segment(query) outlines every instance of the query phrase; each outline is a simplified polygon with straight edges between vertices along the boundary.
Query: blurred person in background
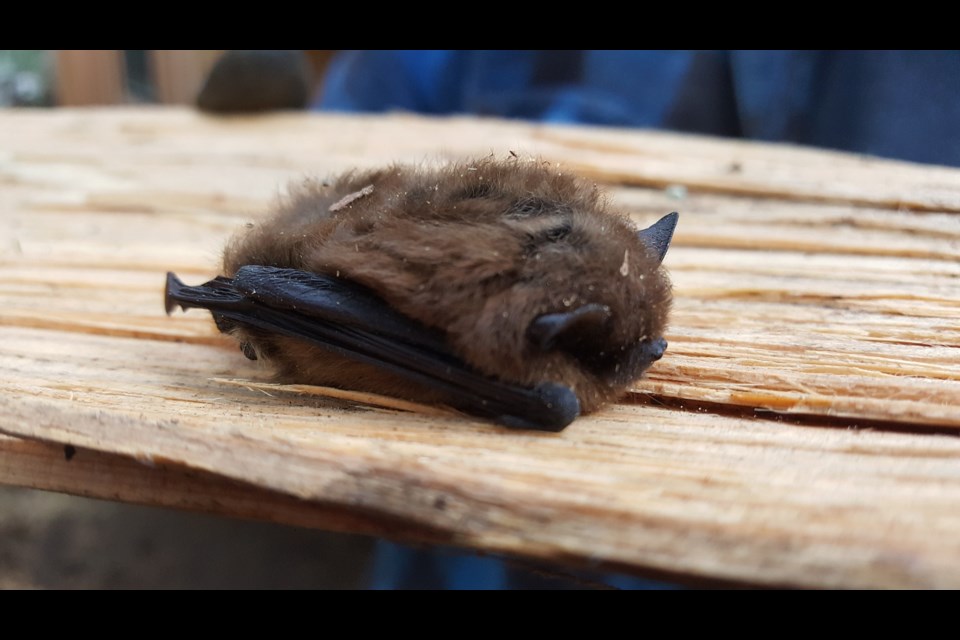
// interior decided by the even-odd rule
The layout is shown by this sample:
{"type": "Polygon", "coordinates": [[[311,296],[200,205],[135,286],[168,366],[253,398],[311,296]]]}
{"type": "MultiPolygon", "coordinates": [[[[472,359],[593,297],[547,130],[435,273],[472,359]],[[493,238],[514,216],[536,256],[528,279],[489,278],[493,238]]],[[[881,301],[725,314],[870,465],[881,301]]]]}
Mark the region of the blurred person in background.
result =
{"type": "Polygon", "coordinates": [[[383,112],[398,109],[427,114],[471,114],[552,122],[659,128],[693,133],[802,144],[928,163],[960,165],[960,51],[459,51],[433,51],[342,51],[330,63],[322,92],[313,105],[322,110],[383,112]]]}

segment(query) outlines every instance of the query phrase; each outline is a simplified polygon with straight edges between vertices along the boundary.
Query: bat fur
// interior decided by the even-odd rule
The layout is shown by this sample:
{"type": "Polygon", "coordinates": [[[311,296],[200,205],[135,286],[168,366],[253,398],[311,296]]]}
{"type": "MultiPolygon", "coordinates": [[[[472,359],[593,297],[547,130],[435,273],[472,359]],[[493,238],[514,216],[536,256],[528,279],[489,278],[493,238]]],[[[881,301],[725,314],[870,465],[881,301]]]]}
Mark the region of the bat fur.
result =
{"type": "MultiPolygon", "coordinates": [[[[331,182],[309,180],[296,187],[273,215],[233,238],[224,251],[223,274],[230,279],[245,265],[263,265],[319,274],[364,286],[403,316],[437,332],[455,356],[486,377],[528,388],[547,382],[564,385],[575,393],[582,412],[590,412],[619,397],[665,349],[663,338],[671,305],[671,284],[661,262],[672,237],[676,213],[641,233],[627,218],[610,210],[598,187],[554,165],[533,161],[485,158],[433,168],[396,165],[380,170],[350,172],[331,182]]],[[[444,402],[445,396],[427,384],[326,350],[298,339],[231,322],[217,322],[240,341],[244,354],[271,362],[280,380],[370,391],[426,402],[444,402]]]]}

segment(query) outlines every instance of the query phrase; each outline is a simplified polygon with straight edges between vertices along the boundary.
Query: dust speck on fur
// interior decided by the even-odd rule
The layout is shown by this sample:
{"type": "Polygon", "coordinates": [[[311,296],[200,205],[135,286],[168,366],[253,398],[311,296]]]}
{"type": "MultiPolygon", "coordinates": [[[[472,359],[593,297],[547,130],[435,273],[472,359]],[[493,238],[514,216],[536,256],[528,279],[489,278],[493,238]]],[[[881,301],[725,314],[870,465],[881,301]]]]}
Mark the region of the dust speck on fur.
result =
{"type": "Polygon", "coordinates": [[[331,212],[335,212],[341,210],[358,200],[373,193],[374,189],[374,185],[369,185],[355,192],[348,194],[333,204],[329,206],[328,210],[331,212]]]}

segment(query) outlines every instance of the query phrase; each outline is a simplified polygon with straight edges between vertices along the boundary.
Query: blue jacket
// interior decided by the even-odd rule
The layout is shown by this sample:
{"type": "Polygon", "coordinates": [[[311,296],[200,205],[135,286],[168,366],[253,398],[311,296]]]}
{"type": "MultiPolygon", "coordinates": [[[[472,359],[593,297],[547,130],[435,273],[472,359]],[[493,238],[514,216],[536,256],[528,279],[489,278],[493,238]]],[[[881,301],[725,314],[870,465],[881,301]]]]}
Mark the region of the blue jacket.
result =
{"type": "Polygon", "coordinates": [[[399,109],[431,114],[466,113],[548,121],[659,128],[716,135],[797,143],[923,162],[960,166],[960,52],[860,51],[460,51],[345,51],[332,60],[325,89],[315,106],[323,109],[353,111],[383,111],[399,109]]]}

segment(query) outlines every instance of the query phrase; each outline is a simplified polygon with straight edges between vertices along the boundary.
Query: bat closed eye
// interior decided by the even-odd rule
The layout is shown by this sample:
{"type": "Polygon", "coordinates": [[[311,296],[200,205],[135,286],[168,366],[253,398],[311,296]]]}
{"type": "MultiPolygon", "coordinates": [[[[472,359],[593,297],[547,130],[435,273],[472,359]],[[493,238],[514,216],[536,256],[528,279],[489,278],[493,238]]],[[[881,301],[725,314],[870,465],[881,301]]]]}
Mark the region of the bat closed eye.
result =
{"type": "Polygon", "coordinates": [[[329,184],[309,181],[299,187],[272,217],[233,239],[224,251],[223,276],[193,288],[168,273],[166,305],[169,313],[175,306],[209,308],[220,330],[236,336],[246,356],[271,362],[280,380],[356,389],[449,406],[512,427],[557,431],[622,394],[667,348],[663,336],[671,302],[671,285],[661,265],[679,216],[674,212],[640,232],[622,216],[608,211],[596,187],[544,164],[511,160],[488,159],[425,170],[396,165],[379,171],[347,174],[329,184]]]}

